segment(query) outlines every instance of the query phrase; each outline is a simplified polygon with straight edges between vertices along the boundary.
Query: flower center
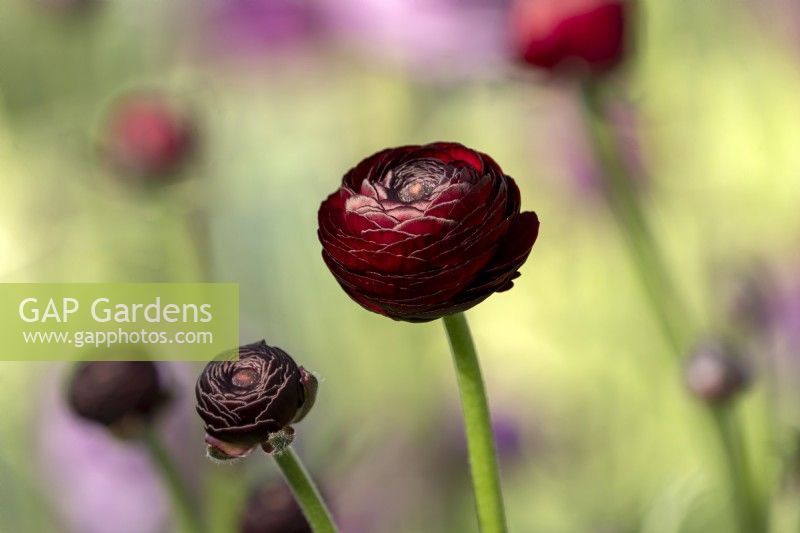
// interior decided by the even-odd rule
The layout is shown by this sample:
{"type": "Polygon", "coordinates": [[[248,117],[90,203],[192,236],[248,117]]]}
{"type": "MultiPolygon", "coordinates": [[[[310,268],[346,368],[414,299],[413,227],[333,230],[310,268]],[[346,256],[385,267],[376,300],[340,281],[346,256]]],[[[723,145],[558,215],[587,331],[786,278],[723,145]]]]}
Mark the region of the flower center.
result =
{"type": "Polygon", "coordinates": [[[399,199],[405,203],[410,203],[423,198],[429,195],[435,186],[429,182],[418,180],[420,181],[413,181],[408,183],[399,190],[398,195],[399,199]]]}
{"type": "Polygon", "coordinates": [[[389,187],[394,190],[399,200],[405,203],[411,203],[428,198],[436,187],[448,178],[448,166],[440,161],[428,159],[410,161],[393,170],[389,178],[389,187]]]}
{"type": "Polygon", "coordinates": [[[256,383],[258,379],[258,373],[251,369],[240,369],[233,374],[231,381],[234,386],[241,388],[252,388],[256,383]]]}

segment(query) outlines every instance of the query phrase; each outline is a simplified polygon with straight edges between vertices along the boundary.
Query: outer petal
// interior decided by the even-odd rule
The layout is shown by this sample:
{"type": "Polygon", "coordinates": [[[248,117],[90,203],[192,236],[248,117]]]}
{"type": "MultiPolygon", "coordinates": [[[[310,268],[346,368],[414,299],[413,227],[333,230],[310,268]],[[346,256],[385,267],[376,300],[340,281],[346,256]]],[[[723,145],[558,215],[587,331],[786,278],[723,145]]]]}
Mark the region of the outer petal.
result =
{"type": "Polygon", "coordinates": [[[414,157],[436,159],[445,163],[462,162],[466,163],[476,170],[480,174],[484,174],[484,163],[479,152],[470,149],[458,143],[436,142],[425,146],[414,153],[414,157]]]}
{"type": "MultiPolygon", "coordinates": [[[[500,257],[475,279],[468,289],[458,296],[456,300],[469,300],[479,297],[488,296],[495,292],[502,292],[510,289],[513,285],[513,280],[520,276],[518,270],[526,260],[538,233],[538,220],[535,220],[535,230],[529,226],[534,222],[529,220],[529,224],[519,224],[516,231],[534,231],[498,255],[500,257]]],[[[533,213],[524,213],[528,215],[533,213]]]]}

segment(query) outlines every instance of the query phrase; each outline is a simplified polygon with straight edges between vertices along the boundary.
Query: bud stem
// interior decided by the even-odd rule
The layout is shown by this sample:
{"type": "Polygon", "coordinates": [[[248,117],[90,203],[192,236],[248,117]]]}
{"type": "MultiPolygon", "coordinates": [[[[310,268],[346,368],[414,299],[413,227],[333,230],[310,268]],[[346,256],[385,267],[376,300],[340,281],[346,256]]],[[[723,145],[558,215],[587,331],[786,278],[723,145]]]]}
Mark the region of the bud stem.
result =
{"type": "Polygon", "coordinates": [[[187,488],[170,455],[164,447],[154,428],[148,428],[144,431],[143,439],[157,468],[162,475],[177,512],[181,530],[187,533],[202,533],[206,530],[200,519],[198,510],[187,488]]]}
{"type": "Polygon", "coordinates": [[[466,318],[462,312],[442,318],[448,335],[457,375],[468,447],[469,461],[480,529],[482,533],[503,533],[507,531],[505,515],[490,415],[482,376],[477,355],[466,318]]]}
{"type": "MultiPolygon", "coordinates": [[[[694,327],[686,307],[675,289],[663,256],[633,189],[631,178],[621,158],[615,135],[606,118],[599,86],[592,82],[586,82],[581,89],[582,103],[587,132],[605,181],[605,194],[610,209],[624,237],[648,302],[661,330],[676,360],[682,358],[686,351],[688,337],[692,334],[694,327]]],[[[723,406],[706,405],[705,417],[715,436],[723,456],[731,491],[737,526],[742,533],[762,533],[767,531],[766,515],[754,491],[741,430],[731,403],[723,406]]]]}
{"type": "Polygon", "coordinates": [[[203,203],[199,208],[192,205],[185,207],[188,212],[184,215],[186,219],[186,226],[189,237],[193,245],[196,258],[197,270],[201,281],[209,282],[213,280],[214,267],[213,254],[213,245],[211,231],[211,223],[207,197],[204,194],[199,200],[203,203]]]}
{"type": "Polygon", "coordinates": [[[332,516],[310,476],[291,446],[288,446],[281,451],[272,454],[297,501],[300,506],[314,533],[334,533],[338,531],[333,521],[332,516]]]}

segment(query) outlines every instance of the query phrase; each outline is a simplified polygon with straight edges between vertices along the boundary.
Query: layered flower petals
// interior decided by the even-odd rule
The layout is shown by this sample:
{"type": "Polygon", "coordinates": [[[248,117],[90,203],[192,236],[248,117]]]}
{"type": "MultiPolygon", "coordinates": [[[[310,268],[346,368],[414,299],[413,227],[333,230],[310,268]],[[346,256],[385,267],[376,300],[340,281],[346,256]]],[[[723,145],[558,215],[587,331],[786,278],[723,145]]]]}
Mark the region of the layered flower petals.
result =
{"type": "MultiPolygon", "coordinates": [[[[248,448],[264,442],[271,434],[279,431],[301,418],[300,413],[305,414],[314,400],[317,385],[312,375],[296,365],[290,356],[278,348],[269,346],[264,341],[239,347],[237,360],[212,361],[208,364],[199,378],[196,387],[197,412],[204,421],[209,443],[220,442],[237,447],[248,448]]],[[[225,451],[219,445],[218,450],[225,451]]]]}
{"type": "Polygon", "coordinates": [[[341,187],[323,202],[318,213],[318,235],[323,247],[323,259],[346,293],[365,308],[398,320],[427,321],[470,308],[495,292],[508,289],[531,250],[538,234],[538,220],[534,212],[520,213],[520,196],[517,186],[490,157],[459,144],[439,142],[423,146],[406,146],[381,151],[365,159],[344,176],[341,187]]]}

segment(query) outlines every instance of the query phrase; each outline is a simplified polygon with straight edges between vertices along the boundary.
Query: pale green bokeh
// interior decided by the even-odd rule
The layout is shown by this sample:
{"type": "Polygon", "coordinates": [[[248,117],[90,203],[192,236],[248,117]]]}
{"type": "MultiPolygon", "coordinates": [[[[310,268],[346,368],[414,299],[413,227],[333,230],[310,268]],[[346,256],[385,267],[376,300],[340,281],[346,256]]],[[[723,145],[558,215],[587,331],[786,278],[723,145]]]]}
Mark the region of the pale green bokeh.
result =
{"type": "MultiPolygon", "coordinates": [[[[330,492],[346,501],[372,495],[388,516],[383,532],[471,531],[470,493],[447,494],[424,466],[446,434],[441,421],[457,417],[456,385],[441,324],[400,324],[364,311],[342,292],[322,262],[316,235],[316,209],[345,171],[363,157],[386,146],[453,139],[491,154],[521,186],[524,208],[538,212],[542,234],[512,291],[494,296],[469,313],[494,410],[510,412],[523,424],[523,456],[502,470],[512,531],[578,532],[605,531],[660,533],[727,531],[728,504],[716,474],[715,451],[680,383],[680,374],[648,313],[617,228],[596,200],[575,197],[563,160],[541,156],[550,136],[544,108],[563,87],[542,84],[513,72],[496,83],[479,82],[432,88],[397,69],[372,65],[332,52],[290,64],[276,62],[239,77],[155,53],[174,44],[166,37],[150,41],[136,33],[159,15],[154,2],[137,14],[116,3],[85,32],[39,22],[19,5],[0,18],[1,40],[19,44],[0,50],[0,273],[3,281],[194,281],[202,276],[186,221],[195,212],[210,211],[214,280],[240,283],[242,341],[265,340],[283,348],[321,377],[319,404],[297,431],[303,454],[330,492]],[[126,86],[156,81],[193,101],[203,122],[202,161],[190,170],[190,181],[143,194],[97,165],[92,148],[96,127],[109,98],[126,86]],[[94,70],[80,60],[91,49],[94,70]],[[396,495],[391,486],[420,488],[396,495]],[[389,479],[371,479],[371,472],[388,472],[389,479]],[[355,487],[372,489],[360,497],[355,487]]],[[[713,333],[724,319],[724,296],[718,283],[756,260],[796,262],[800,225],[800,79],[797,56],[748,16],[740,2],[651,1],[642,8],[645,28],[624,98],[638,109],[649,184],[643,200],[679,285],[697,319],[698,333],[713,333]]],[[[46,479],[25,445],[36,422],[36,384],[45,367],[3,363],[0,372],[0,531],[32,531],[44,520],[25,494],[46,479]]],[[[759,380],[743,404],[758,484],[765,493],[776,490],[788,429],[771,425],[777,415],[765,379],[759,380]]],[[[219,525],[229,523],[241,498],[242,481],[271,470],[265,461],[252,459],[235,470],[209,468],[208,503],[219,525]]],[[[775,507],[775,531],[794,531],[798,504],[783,494],[775,507]]]]}

